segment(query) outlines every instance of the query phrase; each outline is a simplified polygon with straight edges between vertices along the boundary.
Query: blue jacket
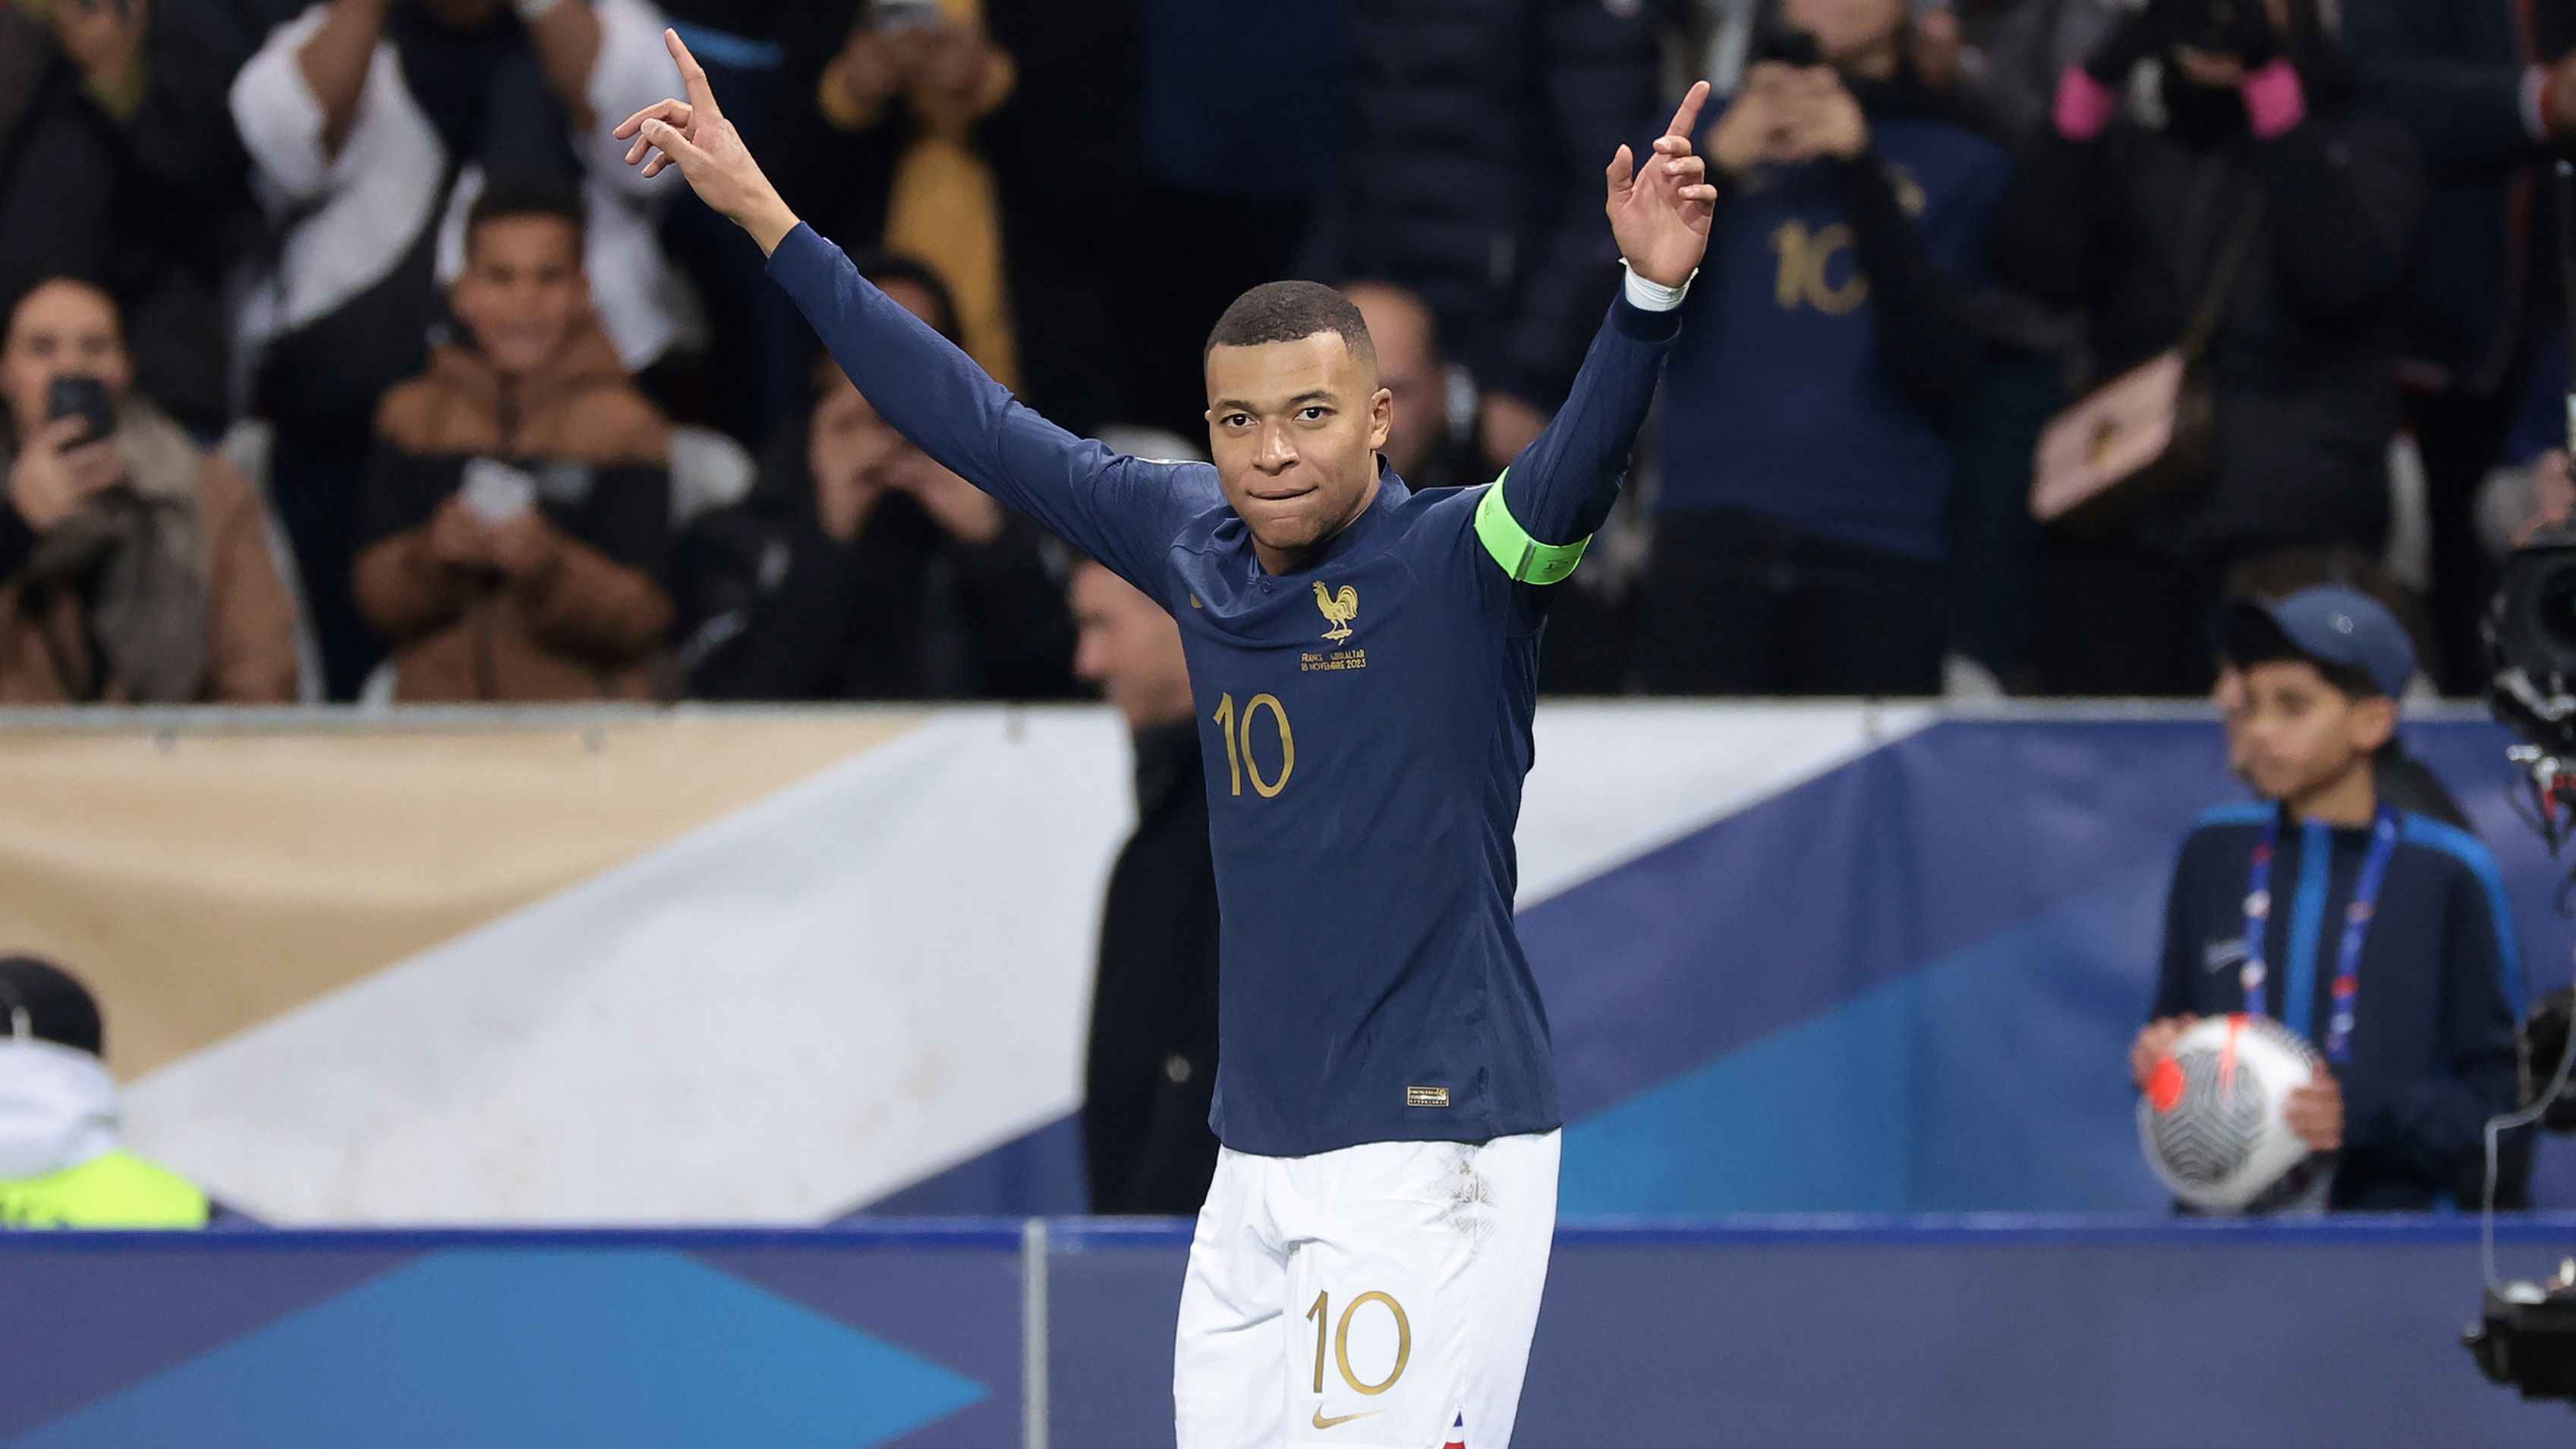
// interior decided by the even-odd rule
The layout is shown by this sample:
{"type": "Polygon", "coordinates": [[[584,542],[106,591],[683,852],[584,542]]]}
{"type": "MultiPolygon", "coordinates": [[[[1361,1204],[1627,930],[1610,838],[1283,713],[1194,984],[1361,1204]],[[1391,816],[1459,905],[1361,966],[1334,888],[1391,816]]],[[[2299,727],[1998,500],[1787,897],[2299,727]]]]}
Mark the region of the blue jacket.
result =
{"type": "Polygon", "coordinates": [[[1265,572],[1211,465],[1126,458],[1048,424],[863,278],[831,244],[802,226],[777,249],[769,266],[879,413],[941,463],[1048,527],[1162,603],[1180,624],[1198,715],[1220,915],[1219,1040],[1214,1129],[1235,1150],[1284,1158],[1391,1140],[1475,1141],[1557,1127],[1558,1099],[1546,1018],[1513,925],[1514,827],[1527,769],[1546,591],[1514,580],[1480,542],[1473,518],[1491,487],[1537,540],[1565,544],[1596,529],[1609,511],[1679,318],[1615,302],[1562,411],[1494,486],[1413,493],[1384,466],[1370,505],[1294,572],[1265,572]]]}
{"type": "MultiPolygon", "coordinates": [[[[2407,813],[2360,956],[2350,1061],[2335,1070],[2346,1100],[2346,1134],[2331,1201],[2338,1210],[2425,1209],[2449,1193],[2482,1155],[2484,1121],[2512,1109],[2516,1095],[2515,1027],[2524,999],[2515,934],[2496,861],[2476,836],[2422,816],[2407,813]]],[[[2276,806],[2249,802],[2206,812],[2180,851],[2169,900],[2161,976],[2151,1017],[2230,1014],[2247,1006],[2241,980],[2252,855],[2276,806]]],[[[2272,869],[2264,1011],[2314,1042],[2323,1042],[2343,923],[2371,832],[2309,823],[2280,830],[2272,869]]]]}
{"type": "Polygon", "coordinates": [[[1675,351],[1663,419],[1661,512],[1739,510],[1762,514],[1842,544],[1929,562],[1944,556],[1945,506],[1955,465],[1942,413],[1977,383],[1983,345],[1966,300],[1979,275],[1989,219],[2009,175],[2002,151],[1963,127],[1928,114],[1871,109],[1872,150],[1856,160],[1761,168],[1739,185],[1727,185],[1685,334],[1675,351]]]}

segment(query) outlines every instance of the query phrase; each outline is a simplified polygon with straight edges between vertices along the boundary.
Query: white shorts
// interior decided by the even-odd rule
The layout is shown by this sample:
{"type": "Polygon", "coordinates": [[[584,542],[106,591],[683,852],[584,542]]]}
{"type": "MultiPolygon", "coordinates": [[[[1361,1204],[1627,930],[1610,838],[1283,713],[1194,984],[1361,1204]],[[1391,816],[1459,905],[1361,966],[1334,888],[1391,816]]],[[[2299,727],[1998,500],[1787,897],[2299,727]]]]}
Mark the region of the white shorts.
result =
{"type": "Polygon", "coordinates": [[[1376,1142],[1302,1158],[1267,1158],[1223,1150],[1194,1236],[1179,1315],[1174,1364],[1178,1449],[1449,1449],[1505,1449],[1511,1434],[1552,1245],[1561,1141],[1554,1131],[1474,1143],[1376,1142]]]}

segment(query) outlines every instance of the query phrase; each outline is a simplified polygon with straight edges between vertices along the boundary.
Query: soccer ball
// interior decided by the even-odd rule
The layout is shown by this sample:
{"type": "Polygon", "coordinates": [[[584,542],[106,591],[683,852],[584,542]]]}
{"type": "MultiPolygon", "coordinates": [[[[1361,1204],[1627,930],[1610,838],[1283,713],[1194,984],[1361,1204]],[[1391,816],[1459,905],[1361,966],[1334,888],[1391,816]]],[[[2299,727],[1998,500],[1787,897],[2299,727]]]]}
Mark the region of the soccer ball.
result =
{"type": "Polygon", "coordinates": [[[2154,1067],[2138,1107],[2140,1134],[2150,1166],[2173,1195],[2196,1210],[2214,1213],[2264,1212],[2284,1205],[2312,1189],[2323,1164],[2287,1126],[2283,1109],[2290,1092],[2311,1082],[2319,1059],[2310,1044],[2269,1018],[2240,1014],[2204,1019],[2185,1031],[2154,1067]]]}

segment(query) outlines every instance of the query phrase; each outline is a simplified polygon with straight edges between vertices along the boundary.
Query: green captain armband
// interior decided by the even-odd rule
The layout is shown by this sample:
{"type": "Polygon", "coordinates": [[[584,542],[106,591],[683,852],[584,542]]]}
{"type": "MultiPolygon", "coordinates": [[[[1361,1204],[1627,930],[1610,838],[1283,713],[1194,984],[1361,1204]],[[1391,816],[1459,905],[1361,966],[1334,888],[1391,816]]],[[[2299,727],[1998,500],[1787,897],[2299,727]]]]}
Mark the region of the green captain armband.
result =
{"type": "Polygon", "coordinates": [[[1476,531],[1485,548],[1514,581],[1546,586],[1563,580],[1574,571],[1592,538],[1588,535],[1569,544],[1553,545],[1537,541],[1510,513],[1504,499],[1504,480],[1508,475],[1508,469],[1493,482],[1477,507],[1474,519],[1476,531]]]}

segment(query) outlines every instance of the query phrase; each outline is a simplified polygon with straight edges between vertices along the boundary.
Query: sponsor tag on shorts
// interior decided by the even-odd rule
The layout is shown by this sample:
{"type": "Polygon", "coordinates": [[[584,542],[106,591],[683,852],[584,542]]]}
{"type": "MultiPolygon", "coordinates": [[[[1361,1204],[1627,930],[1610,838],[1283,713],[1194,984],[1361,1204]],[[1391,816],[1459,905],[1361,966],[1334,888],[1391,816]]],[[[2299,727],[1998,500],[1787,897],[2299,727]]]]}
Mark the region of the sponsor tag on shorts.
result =
{"type": "Polygon", "coordinates": [[[1406,1091],[1406,1106],[1411,1107],[1434,1108],[1447,1108],[1451,1105],[1449,1089],[1445,1087],[1407,1086],[1406,1091]]]}

